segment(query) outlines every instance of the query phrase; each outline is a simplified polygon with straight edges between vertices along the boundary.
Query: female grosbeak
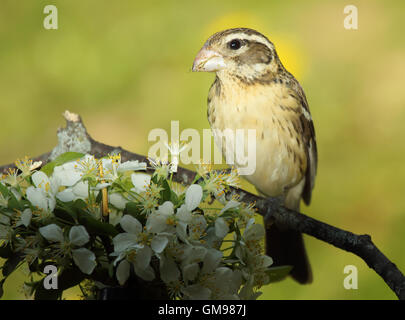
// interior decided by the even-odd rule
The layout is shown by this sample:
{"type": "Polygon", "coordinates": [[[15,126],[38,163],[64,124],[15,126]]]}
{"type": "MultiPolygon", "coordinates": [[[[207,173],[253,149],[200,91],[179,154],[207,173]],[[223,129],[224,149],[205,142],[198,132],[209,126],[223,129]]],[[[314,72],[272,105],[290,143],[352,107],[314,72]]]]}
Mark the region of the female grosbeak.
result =
{"type": "MultiPolygon", "coordinates": [[[[208,118],[215,137],[217,131],[242,129],[246,131],[250,129],[256,129],[256,170],[245,178],[254,185],[261,194],[274,197],[282,197],[285,207],[299,211],[301,197],[309,205],[316,173],[317,163],[317,151],[314,128],[307,101],[303,89],[293,75],[286,70],[280,61],[272,42],[262,34],[254,30],[245,28],[235,28],[216,33],[208,39],[194,60],[193,71],[216,72],[216,78],[209,91],[208,100],[208,118]]],[[[272,223],[266,226],[266,252],[274,261],[274,265],[293,265],[291,276],[300,283],[311,283],[312,274],[301,233],[288,229],[281,224],[272,223]]],[[[223,154],[227,153],[225,144],[220,143],[223,154]]]]}

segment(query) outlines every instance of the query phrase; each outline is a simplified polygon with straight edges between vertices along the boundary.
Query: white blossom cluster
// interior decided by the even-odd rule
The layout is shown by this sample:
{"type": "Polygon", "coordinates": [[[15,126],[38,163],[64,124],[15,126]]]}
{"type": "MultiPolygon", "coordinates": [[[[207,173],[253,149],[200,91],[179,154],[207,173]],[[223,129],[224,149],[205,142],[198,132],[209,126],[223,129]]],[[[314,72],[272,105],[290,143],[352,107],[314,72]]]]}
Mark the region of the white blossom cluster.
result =
{"type": "Polygon", "coordinates": [[[0,178],[0,248],[7,248],[23,257],[23,261],[32,266],[45,261],[54,261],[62,274],[68,268],[77,268],[91,280],[98,269],[106,269],[119,285],[124,285],[133,274],[147,281],[159,279],[165,283],[171,298],[190,299],[255,299],[260,295],[259,288],[269,282],[268,272],[273,259],[263,254],[264,227],[255,222],[255,209],[234,199],[225,200],[224,191],[238,182],[235,170],[230,173],[216,172],[205,166],[200,166],[197,177],[193,184],[185,188],[171,182],[174,171],[171,164],[152,161],[153,174],[146,173],[147,163],[135,161],[121,162],[121,157],[116,155],[98,159],[91,155],[81,155],[79,159],[71,160],[72,156],[69,152],[37,171],[41,165],[27,159],[15,162],[18,170],[11,170],[0,178]],[[207,199],[211,197],[219,201],[210,206],[207,199]],[[111,251],[105,246],[106,238],[110,243],[111,251]]]}

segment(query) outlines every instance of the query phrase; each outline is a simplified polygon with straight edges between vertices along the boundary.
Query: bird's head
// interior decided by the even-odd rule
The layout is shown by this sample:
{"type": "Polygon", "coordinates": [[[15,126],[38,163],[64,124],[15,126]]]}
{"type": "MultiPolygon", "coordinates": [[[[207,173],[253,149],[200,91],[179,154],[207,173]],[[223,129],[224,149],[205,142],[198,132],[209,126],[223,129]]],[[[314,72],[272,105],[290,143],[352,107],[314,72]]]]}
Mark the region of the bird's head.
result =
{"type": "Polygon", "coordinates": [[[249,81],[269,73],[274,73],[279,72],[280,68],[284,69],[279,60],[273,43],[260,33],[252,29],[244,28],[237,28],[222,31],[214,34],[208,39],[198,53],[193,64],[192,71],[199,72],[216,72],[218,75],[223,74],[233,75],[239,78],[244,78],[249,81]]]}

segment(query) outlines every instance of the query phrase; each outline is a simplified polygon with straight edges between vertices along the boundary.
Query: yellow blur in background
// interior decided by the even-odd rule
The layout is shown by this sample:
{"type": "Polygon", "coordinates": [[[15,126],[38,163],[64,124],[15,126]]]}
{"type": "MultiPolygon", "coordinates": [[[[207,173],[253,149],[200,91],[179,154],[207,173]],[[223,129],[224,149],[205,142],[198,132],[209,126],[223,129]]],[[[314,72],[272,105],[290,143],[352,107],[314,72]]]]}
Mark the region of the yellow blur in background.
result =
{"type": "MultiPolygon", "coordinates": [[[[311,206],[302,208],[303,212],[317,219],[358,234],[370,234],[376,244],[401,270],[405,271],[404,237],[405,229],[405,81],[404,1],[350,1],[358,8],[359,30],[346,30],[343,25],[345,1],[215,1],[144,1],[122,0],[118,2],[89,0],[53,1],[1,0],[0,10],[0,164],[6,164],[26,155],[34,157],[50,150],[56,145],[56,129],[64,124],[61,114],[66,109],[80,114],[89,132],[96,140],[146,155],[151,144],[147,140],[150,129],[161,128],[170,131],[170,120],[180,120],[180,129],[191,128],[202,130],[210,127],[206,118],[206,97],[214,74],[193,74],[190,70],[195,55],[211,33],[230,27],[252,27],[265,34],[275,45],[283,64],[295,75],[305,90],[315,124],[319,154],[319,168],[311,206]],[[49,4],[57,5],[59,29],[47,30],[43,27],[44,7],[49,4]]],[[[395,299],[394,295],[379,276],[357,257],[312,238],[305,237],[314,275],[313,285],[301,286],[289,279],[266,287],[262,299],[395,299]],[[346,290],[343,285],[345,265],[355,265],[358,270],[358,290],[346,290]]],[[[23,299],[22,284],[26,276],[22,269],[6,281],[4,299],[23,299]]],[[[73,290],[64,295],[66,299],[75,299],[77,293],[73,290]]]]}

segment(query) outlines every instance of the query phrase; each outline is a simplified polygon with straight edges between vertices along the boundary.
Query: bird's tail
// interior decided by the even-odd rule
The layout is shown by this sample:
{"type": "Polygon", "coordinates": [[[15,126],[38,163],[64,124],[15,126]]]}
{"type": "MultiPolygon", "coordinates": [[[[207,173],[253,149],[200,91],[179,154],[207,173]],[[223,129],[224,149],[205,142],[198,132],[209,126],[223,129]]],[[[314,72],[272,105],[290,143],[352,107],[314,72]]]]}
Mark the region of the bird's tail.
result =
{"type": "MultiPolygon", "coordinates": [[[[307,284],[312,282],[312,271],[306,251],[303,238],[302,233],[294,230],[288,229],[281,225],[274,223],[267,227],[266,228],[266,254],[273,258],[274,266],[289,265],[293,266],[290,275],[298,282],[302,284],[307,284]]],[[[301,183],[289,190],[285,199],[285,206],[290,209],[300,212],[300,203],[303,187],[305,183],[304,179],[301,183]]]]}
{"type": "Polygon", "coordinates": [[[274,223],[266,230],[266,254],[273,258],[274,263],[273,266],[289,265],[294,266],[290,274],[296,281],[302,284],[307,284],[312,282],[312,273],[305,247],[302,234],[297,231],[289,229],[282,229],[274,223]]]}

